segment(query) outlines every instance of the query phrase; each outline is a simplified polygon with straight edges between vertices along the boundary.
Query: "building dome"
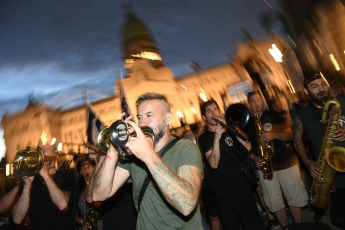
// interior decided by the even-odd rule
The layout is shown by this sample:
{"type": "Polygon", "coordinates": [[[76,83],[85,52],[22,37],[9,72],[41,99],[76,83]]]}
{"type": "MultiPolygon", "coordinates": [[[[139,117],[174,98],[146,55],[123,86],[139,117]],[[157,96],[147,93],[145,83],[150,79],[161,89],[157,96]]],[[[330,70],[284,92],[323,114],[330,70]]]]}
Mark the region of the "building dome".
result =
{"type": "Polygon", "coordinates": [[[133,14],[135,13],[129,13],[127,18],[127,22],[125,24],[123,31],[123,41],[125,44],[131,42],[139,40],[146,39],[152,40],[152,38],[151,33],[146,25],[133,14]]]}
{"type": "Polygon", "coordinates": [[[149,29],[144,22],[137,18],[135,14],[131,11],[132,12],[127,13],[127,22],[124,24],[122,37],[123,39],[123,43],[124,61],[126,69],[130,70],[136,62],[140,60],[145,59],[149,60],[152,66],[156,68],[159,68],[163,66],[160,51],[149,29]]]}

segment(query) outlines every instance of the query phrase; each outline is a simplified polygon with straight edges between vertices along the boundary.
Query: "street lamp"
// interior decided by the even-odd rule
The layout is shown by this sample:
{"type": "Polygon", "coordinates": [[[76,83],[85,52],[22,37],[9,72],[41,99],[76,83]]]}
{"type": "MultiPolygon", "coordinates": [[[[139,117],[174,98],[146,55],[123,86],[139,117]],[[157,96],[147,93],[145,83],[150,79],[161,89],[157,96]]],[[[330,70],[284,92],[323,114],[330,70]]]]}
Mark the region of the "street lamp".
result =
{"type": "MultiPolygon", "coordinates": [[[[283,66],[283,61],[282,59],[283,55],[280,50],[279,50],[275,44],[272,44],[272,48],[269,49],[269,51],[270,53],[277,63],[281,63],[283,66]]],[[[287,79],[286,84],[287,84],[289,88],[291,93],[295,93],[295,90],[293,86],[292,82],[290,78],[286,72],[284,66],[283,67],[284,75],[285,75],[287,79]]]]}
{"type": "Polygon", "coordinates": [[[270,54],[272,55],[275,60],[275,61],[280,63],[282,62],[282,58],[283,56],[279,49],[277,48],[275,44],[272,44],[272,48],[269,49],[270,54]]]}

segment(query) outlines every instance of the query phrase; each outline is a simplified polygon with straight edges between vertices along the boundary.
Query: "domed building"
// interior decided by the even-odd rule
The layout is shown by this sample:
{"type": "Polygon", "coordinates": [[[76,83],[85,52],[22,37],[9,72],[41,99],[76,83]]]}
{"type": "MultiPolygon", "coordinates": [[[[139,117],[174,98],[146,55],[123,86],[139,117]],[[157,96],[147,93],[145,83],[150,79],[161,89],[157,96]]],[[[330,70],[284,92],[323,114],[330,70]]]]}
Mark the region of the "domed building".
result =
{"type": "MultiPolygon", "coordinates": [[[[171,105],[173,119],[170,128],[177,134],[184,130],[181,126],[187,129],[189,125],[201,123],[202,119],[199,106],[202,101],[212,98],[218,102],[223,113],[230,104],[245,101],[247,93],[255,88],[261,89],[252,79],[244,64],[255,61],[260,70],[267,74],[259,74],[256,80],[260,79],[268,86],[273,85],[282,92],[287,92],[286,79],[279,66],[268,53],[268,49],[274,41],[255,42],[255,44],[239,44],[238,54],[232,59],[232,63],[225,63],[206,69],[196,68],[194,73],[176,78],[168,66],[164,65],[159,48],[147,26],[133,12],[129,12],[123,28],[123,59],[128,75],[118,81],[114,87],[114,95],[97,101],[90,102],[92,111],[105,126],[110,126],[121,112],[121,94],[126,98],[129,112],[136,116],[135,102],[139,96],[148,92],[163,94],[167,97],[171,105]],[[267,73],[271,74],[268,78],[267,73]]],[[[31,144],[34,148],[43,135],[50,142],[54,137],[62,146],[62,152],[69,153],[87,153],[89,148],[85,145],[88,141],[87,127],[89,106],[81,105],[63,111],[44,107],[40,104],[30,104],[25,110],[18,114],[3,117],[2,122],[4,130],[4,136],[7,150],[6,161],[12,164],[17,148],[31,144]]]]}

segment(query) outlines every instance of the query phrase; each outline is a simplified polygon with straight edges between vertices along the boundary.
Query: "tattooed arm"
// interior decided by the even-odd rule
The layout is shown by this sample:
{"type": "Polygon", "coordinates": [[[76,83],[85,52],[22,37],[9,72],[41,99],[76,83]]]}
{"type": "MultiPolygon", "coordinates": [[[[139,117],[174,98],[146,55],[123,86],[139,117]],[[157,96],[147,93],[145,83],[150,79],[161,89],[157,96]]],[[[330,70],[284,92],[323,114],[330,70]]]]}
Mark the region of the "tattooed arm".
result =
{"type": "Polygon", "coordinates": [[[96,173],[95,173],[93,177],[93,181],[92,201],[101,201],[105,200],[113,195],[128,179],[130,175],[128,171],[116,166],[119,159],[117,152],[111,144],[108,152],[96,173]]]}
{"type": "MultiPolygon", "coordinates": [[[[129,122],[133,127],[137,133],[137,137],[131,137],[126,145],[133,153],[136,157],[145,163],[155,181],[166,200],[182,214],[186,216],[192,212],[197,204],[201,186],[202,173],[198,168],[190,165],[183,165],[178,168],[176,173],[169,168],[162,160],[160,156],[155,151],[152,143],[143,133],[139,127],[133,122],[129,122]]],[[[194,151],[199,151],[195,145],[195,150],[193,148],[189,152],[187,148],[185,154],[199,154],[200,158],[200,153],[194,151]]]]}
{"type": "Polygon", "coordinates": [[[293,132],[293,144],[295,149],[310,172],[310,173],[312,176],[314,178],[319,176],[321,172],[319,168],[317,167],[315,162],[309,159],[309,156],[308,158],[307,154],[302,138],[304,130],[303,125],[301,120],[296,116],[295,121],[293,132]]]}
{"type": "Polygon", "coordinates": [[[100,167],[102,164],[105,158],[105,156],[99,156],[98,163],[95,169],[92,173],[92,175],[89,182],[88,181],[87,186],[85,192],[85,199],[87,203],[93,203],[93,199],[92,197],[93,191],[95,180],[95,174],[99,171],[100,167]]]}
{"type": "Polygon", "coordinates": [[[177,173],[174,173],[162,160],[156,153],[151,161],[145,162],[149,169],[160,190],[164,196],[167,201],[181,213],[186,216],[190,214],[194,209],[197,204],[199,196],[201,185],[201,173],[199,169],[193,166],[186,165],[182,166],[177,169],[177,173]]]}
{"type": "Polygon", "coordinates": [[[215,135],[212,148],[211,150],[205,153],[205,156],[209,163],[212,168],[217,169],[219,164],[220,158],[220,147],[219,142],[223,132],[224,134],[225,130],[222,126],[218,124],[215,133],[215,135]]]}

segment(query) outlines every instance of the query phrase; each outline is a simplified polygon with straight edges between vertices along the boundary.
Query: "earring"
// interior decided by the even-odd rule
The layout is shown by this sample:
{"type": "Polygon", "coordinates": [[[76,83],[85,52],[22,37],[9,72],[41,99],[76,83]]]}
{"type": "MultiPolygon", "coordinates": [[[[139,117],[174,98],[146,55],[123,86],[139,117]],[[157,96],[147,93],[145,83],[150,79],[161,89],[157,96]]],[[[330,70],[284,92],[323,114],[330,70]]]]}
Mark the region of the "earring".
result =
{"type": "Polygon", "coordinates": [[[167,125],[170,125],[170,122],[168,122],[167,125]]]}

